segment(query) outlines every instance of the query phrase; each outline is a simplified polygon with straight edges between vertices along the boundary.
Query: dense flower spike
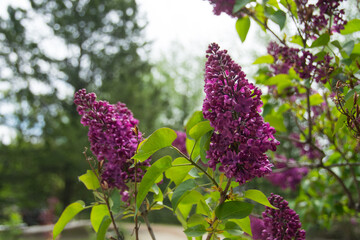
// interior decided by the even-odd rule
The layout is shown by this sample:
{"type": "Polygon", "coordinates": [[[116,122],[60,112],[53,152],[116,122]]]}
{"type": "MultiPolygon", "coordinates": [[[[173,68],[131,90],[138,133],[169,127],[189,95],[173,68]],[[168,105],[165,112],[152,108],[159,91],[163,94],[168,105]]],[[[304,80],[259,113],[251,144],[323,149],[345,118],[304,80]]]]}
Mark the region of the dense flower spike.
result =
{"type": "Polygon", "coordinates": [[[261,177],[270,172],[271,172],[271,165],[265,153],[268,150],[276,151],[276,147],[279,143],[274,137],[275,129],[265,122],[260,114],[262,104],[261,97],[261,91],[252,84],[248,82],[240,66],[235,63],[228,54],[226,50],[219,51],[219,45],[212,43],[207,51],[207,57],[205,77],[205,85],[204,89],[206,94],[203,104],[203,116],[210,121],[211,125],[214,129],[214,133],[211,139],[210,147],[206,157],[209,158],[209,166],[214,169],[220,164],[219,170],[225,173],[228,178],[234,177],[236,181],[242,184],[255,177],[261,177]]]}
{"type": "MultiPolygon", "coordinates": [[[[125,104],[119,102],[115,106],[105,101],[96,101],[96,95],[93,93],[86,93],[86,89],[82,89],[75,93],[74,103],[76,104],[78,113],[82,115],[81,122],[84,126],[88,126],[89,130],[88,135],[91,146],[91,150],[96,157],[98,161],[106,160],[101,174],[102,182],[107,184],[111,188],[115,187],[121,190],[124,198],[128,195],[126,183],[135,180],[135,168],[130,168],[133,163],[131,159],[137,150],[138,141],[141,141],[142,136],[140,132],[136,133],[134,129],[138,123],[138,120],[134,118],[130,110],[126,108],[125,104]]],[[[149,161],[141,162],[137,172],[137,180],[139,181],[144,173],[141,167],[149,165],[149,161]]]]}
{"type": "Polygon", "coordinates": [[[268,199],[270,203],[279,209],[274,209],[266,206],[266,210],[262,214],[264,222],[265,228],[262,232],[262,239],[267,240],[281,239],[284,240],[305,240],[305,236],[306,234],[305,230],[301,229],[301,223],[298,214],[293,210],[288,207],[288,202],[284,198],[276,194],[272,194],[268,199]]]}
{"type": "Polygon", "coordinates": [[[332,58],[327,54],[325,55],[323,60],[317,61],[317,57],[313,56],[309,51],[301,50],[295,48],[291,48],[287,46],[283,47],[274,42],[270,42],[268,49],[268,53],[274,58],[274,62],[271,66],[275,75],[280,74],[287,74],[290,68],[294,68],[294,69],[299,75],[302,79],[306,79],[313,78],[317,82],[327,83],[329,76],[331,72],[330,61],[332,58]]]}
{"type": "Polygon", "coordinates": [[[172,144],[177,148],[183,153],[187,155],[188,153],[187,154],[186,143],[186,133],[181,131],[176,131],[177,137],[172,144]]]}
{"type": "Polygon", "coordinates": [[[344,0],[318,0],[316,5],[312,4],[308,4],[308,0],[294,0],[297,6],[298,12],[298,17],[300,22],[303,26],[303,31],[306,35],[306,39],[310,37],[311,38],[317,38],[317,36],[321,35],[320,31],[327,28],[331,20],[331,30],[334,32],[340,32],[340,30],[344,29],[344,26],[347,22],[343,19],[345,13],[343,9],[339,9],[340,4],[344,0]]]}
{"type": "Polygon", "coordinates": [[[276,169],[283,170],[279,172],[273,172],[266,176],[267,179],[273,184],[282,188],[283,189],[290,188],[294,190],[295,190],[297,186],[301,181],[303,177],[307,175],[308,171],[308,168],[304,167],[296,167],[294,166],[296,162],[292,159],[288,159],[284,156],[277,156],[277,160],[275,164],[276,169]]]}

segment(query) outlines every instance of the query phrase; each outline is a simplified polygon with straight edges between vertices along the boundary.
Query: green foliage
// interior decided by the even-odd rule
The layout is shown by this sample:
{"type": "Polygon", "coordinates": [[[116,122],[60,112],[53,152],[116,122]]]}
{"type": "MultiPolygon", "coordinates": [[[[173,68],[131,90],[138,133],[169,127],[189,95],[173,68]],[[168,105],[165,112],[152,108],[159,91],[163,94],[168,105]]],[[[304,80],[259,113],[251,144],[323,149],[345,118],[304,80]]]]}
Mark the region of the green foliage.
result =
{"type": "Polygon", "coordinates": [[[94,172],[90,170],[87,170],[87,172],[79,177],[79,181],[81,181],[85,185],[88,190],[95,190],[99,188],[100,186],[99,180],[98,179],[94,172]]]}
{"type": "Polygon", "coordinates": [[[239,18],[236,23],[236,29],[239,36],[242,42],[246,41],[245,40],[250,27],[250,18],[248,17],[242,17],[244,18],[239,18]]]}
{"type": "Polygon", "coordinates": [[[228,201],[221,204],[216,208],[215,213],[217,217],[221,220],[234,219],[241,219],[246,217],[249,216],[254,206],[251,204],[246,202],[238,201],[228,201]]]}

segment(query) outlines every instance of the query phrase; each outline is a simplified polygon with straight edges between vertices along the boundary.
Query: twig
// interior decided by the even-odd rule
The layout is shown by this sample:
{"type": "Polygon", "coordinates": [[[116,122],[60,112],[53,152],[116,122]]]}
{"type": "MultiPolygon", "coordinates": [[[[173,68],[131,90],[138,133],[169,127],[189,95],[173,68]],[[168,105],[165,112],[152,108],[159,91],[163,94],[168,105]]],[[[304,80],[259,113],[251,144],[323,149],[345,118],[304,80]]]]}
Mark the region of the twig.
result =
{"type": "Polygon", "coordinates": [[[151,236],[152,240],[156,240],[155,235],[149,221],[147,217],[147,212],[148,214],[147,210],[145,211],[144,211],[141,215],[145,222],[147,226],[148,231],[151,236]]]}

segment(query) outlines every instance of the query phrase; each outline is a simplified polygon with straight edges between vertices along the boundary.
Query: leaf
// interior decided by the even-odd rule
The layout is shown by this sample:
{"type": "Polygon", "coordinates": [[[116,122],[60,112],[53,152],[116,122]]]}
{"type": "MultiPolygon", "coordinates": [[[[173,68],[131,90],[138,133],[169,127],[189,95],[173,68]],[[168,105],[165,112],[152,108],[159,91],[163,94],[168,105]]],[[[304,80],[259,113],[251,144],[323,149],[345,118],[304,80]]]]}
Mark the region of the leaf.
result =
{"type": "Polygon", "coordinates": [[[225,228],[224,230],[230,234],[235,236],[239,236],[243,235],[243,231],[241,231],[241,229],[239,225],[234,222],[230,221],[229,221],[225,223],[225,228]]]}
{"type": "Polygon", "coordinates": [[[203,215],[198,214],[194,214],[188,219],[187,224],[188,227],[192,227],[198,225],[202,225],[206,226],[207,223],[203,215]]]}
{"type": "Polygon", "coordinates": [[[205,120],[203,116],[203,115],[202,111],[195,111],[188,121],[185,126],[186,132],[186,133],[189,137],[189,133],[190,129],[198,123],[205,120]]]}
{"type": "Polygon", "coordinates": [[[233,13],[237,13],[239,11],[244,7],[246,7],[244,6],[252,1],[253,0],[236,0],[236,1],[233,8],[233,13]]]}
{"type": "Polygon", "coordinates": [[[323,46],[327,45],[330,40],[330,35],[328,33],[324,33],[326,34],[323,34],[312,43],[311,48],[322,46],[323,46]]]}
{"type": "Polygon", "coordinates": [[[198,237],[203,235],[207,232],[205,226],[203,225],[195,225],[197,226],[190,227],[185,230],[184,231],[185,234],[189,237],[198,237]]]}
{"type": "Polygon", "coordinates": [[[264,64],[264,63],[268,64],[272,64],[274,61],[274,60],[273,56],[269,55],[264,55],[266,56],[262,56],[256,59],[253,63],[254,64],[264,64]]]}
{"type": "Polygon", "coordinates": [[[152,186],[155,182],[158,177],[165,171],[171,167],[171,162],[172,158],[169,156],[165,156],[158,160],[149,167],[147,171],[143,177],[139,187],[138,194],[136,200],[136,206],[138,210],[140,206],[141,205],[152,186]]]}
{"type": "Polygon", "coordinates": [[[301,37],[299,35],[295,35],[290,38],[290,42],[293,43],[300,45],[302,47],[304,47],[303,41],[301,37]]]}
{"type": "Polygon", "coordinates": [[[310,106],[315,106],[320,104],[323,103],[324,100],[323,100],[322,96],[318,93],[316,94],[311,95],[309,99],[310,101],[310,106]]]}
{"type": "Polygon", "coordinates": [[[280,8],[278,4],[278,1],[276,0],[268,0],[267,3],[268,4],[277,8],[277,9],[281,9],[280,8]]]}
{"type": "Polygon", "coordinates": [[[244,217],[246,218],[238,219],[234,219],[230,220],[232,221],[239,225],[243,231],[251,236],[252,236],[252,232],[251,227],[250,218],[248,217],[244,217]]]}
{"type": "Polygon", "coordinates": [[[215,211],[215,215],[221,220],[234,219],[240,219],[249,216],[254,206],[254,205],[251,204],[246,202],[236,201],[227,201],[217,207],[215,211]]]}
{"type": "Polygon", "coordinates": [[[291,81],[288,74],[279,74],[277,75],[272,77],[268,79],[265,83],[265,85],[269,86],[274,85],[286,84],[290,86],[292,85],[291,81]]]}
{"type": "Polygon", "coordinates": [[[146,139],[143,142],[138,150],[137,154],[135,154],[132,158],[141,161],[143,161],[147,159],[153,154],[157,151],[161,149],[166,147],[170,147],[172,143],[177,137],[177,135],[175,131],[169,128],[160,128],[153,133],[146,139]]]}
{"type": "Polygon", "coordinates": [[[111,202],[110,200],[111,211],[114,213],[119,213],[121,210],[121,196],[118,190],[113,190],[112,194],[111,194],[110,198],[111,202]]]}
{"type": "Polygon", "coordinates": [[[284,28],[286,21],[286,13],[281,10],[277,10],[275,13],[270,15],[269,17],[274,23],[278,24],[281,30],[284,28]]]}
{"type": "Polygon", "coordinates": [[[208,161],[207,157],[206,159],[207,151],[209,150],[210,140],[213,133],[214,132],[208,132],[203,136],[201,137],[199,146],[200,148],[200,155],[202,162],[206,164],[208,161]]]}
{"type": "Polygon", "coordinates": [[[105,216],[111,217],[110,216],[110,215],[106,205],[102,204],[101,205],[97,205],[93,206],[91,211],[90,218],[92,226],[95,232],[98,232],[99,229],[102,221],[105,216]]]}
{"type": "Polygon", "coordinates": [[[350,56],[354,48],[355,44],[353,40],[352,40],[348,42],[344,44],[344,45],[342,50],[349,56],[350,56]]]}
{"type": "Polygon", "coordinates": [[[196,206],[196,213],[202,214],[208,216],[210,216],[211,212],[210,214],[210,208],[206,202],[202,199],[201,198],[199,202],[196,206]]]}
{"type": "Polygon", "coordinates": [[[200,141],[195,141],[189,138],[187,138],[186,141],[186,148],[188,153],[191,154],[191,159],[196,160],[196,159],[200,154],[200,141]]]}
{"type": "Polygon", "coordinates": [[[267,206],[274,209],[278,209],[272,205],[271,204],[268,200],[266,196],[261,191],[253,189],[252,189],[245,191],[244,198],[246,198],[252,200],[265,206],[267,206]]]}
{"type": "Polygon", "coordinates": [[[338,48],[340,51],[342,48],[342,47],[339,41],[337,40],[333,41],[332,40],[331,44],[338,48]]]}
{"type": "Polygon", "coordinates": [[[346,25],[344,26],[345,28],[339,32],[343,35],[345,35],[350,34],[355,32],[360,31],[360,19],[353,19],[349,21],[348,21],[346,25]]]}
{"type": "Polygon", "coordinates": [[[86,170],[88,171],[84,174],[78,177],[79,181],[80,181],[85,185],[88,190],[95,190],[100,187],[100,184],[98,179],[93,171],[89,170],[86,170]]]}
{"type": "Polygon", "coordinates": [[[189,134],[189,136],[195,140],[196,141],[198,140],[206,133],[213,130],[214,128],[210,126],[210,121],[206,120],[208,121],[202,121],[198,123],[190,129],[189,134]]]}
{"type": "Polygon", "coordinates": [[[298,18],[297,13],[297,6],[294,0],[280,0],[280,3],[287,9],[289,9],[296,19],[298,18]]]}
{"type": "Polygon", "coordinates": [[[102,220],[98,230],[96,240],[105,240],[105,237],[107,230],[109,227],[111,223],[111,218],[109,216],[105,216],[102,220]]]}
{"type": "Polygon", "coordinates": [[[236,22],[236,29],[239,36],[242,42],[244,42],[248,33],[250,26],[250,18],[246,16],[245,17],[239,18],[236,22]]]}
{"type": "Polygon", "coordinates": [[[53,239],[57,239],[56,238],[62,231],[65,227],[67,223],[71,220],[80,212],[85,209],[86,209],[85,204],[84,202],[79,200],[79,201],[73,203],[66,207],[64,211],[62,213],[59,219],[56,223],[53,230],[53,239]]]}
{"type": "Polygon", "coordinates": [[[185,166],[177,166],[175,165],[184,164],[188,164],[189,162],[188,160],[182,157],[175,159],[172,164],[173,166],[165,171],[165,176],[175,183],[177,185],[179,185],[188,175],[189,177],[188,172],[194,167],[193,165],[185,166]]]}
{"type": "Polygon", "coordinates": [[[344,124],[347,119],[347,117],[345,115],[341,114],[340,115],[340,116],[337,121],[334,129],[333,136],[344,126],[344,124]]]}
{"type": "Polygon", "coordinates": [[[181,185],[177,186],[172,196],[171,202],[172,202],[173,211],[175,211],[178,205],[184,197],[186,197],[191,191],[197,187],[196,183],[194,179],[189,179],[179,184],[181,185]]]}
{"type": "Polygon", "coordinates": [[[264,119],[267,122],[278,131],[285,132],[287,130],[285,125],[284,124],[284,119],[282,114],[278,114],[276,115],[272,114],[270,115],[266,115],[264,119]]]}

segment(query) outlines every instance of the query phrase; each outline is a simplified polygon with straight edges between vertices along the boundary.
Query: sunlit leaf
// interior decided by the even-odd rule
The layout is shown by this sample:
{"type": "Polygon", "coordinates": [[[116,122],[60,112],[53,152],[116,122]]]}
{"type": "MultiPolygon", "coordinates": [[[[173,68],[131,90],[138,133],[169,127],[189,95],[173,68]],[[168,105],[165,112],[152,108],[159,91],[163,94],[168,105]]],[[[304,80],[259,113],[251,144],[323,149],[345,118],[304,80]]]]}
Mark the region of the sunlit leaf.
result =
{"type": "Polygon", "coordinates": [[[262,56],[256,59],[253,63],[254,64],[264,64],[264,63],[268,64],[272,64],[274,61],[274,60],[273,56],[269,55],[264,55],[266,56],[262,56]]]}
{"type": "Polygon", "coordinates": [[[93,171],[89,170],[86,170],[88,171],[84,174],[78,177],[81,182],[84,183],[84,184],[88,190],[95,190],[100,187],[100,184],[98,179],[93,171]]]}
{"type": "Polygon", "coordinates": [[[360,19],[353,19],[349,21],[348,21],[346,25],[344,26],[345,28],[339,32],[343,35],[350,34],[355,32],[360,31],[360,19]]]}
{"type": "Polygon", "coordinates": [[[268,200],[264,193],[263,193],[260,191],[255,189],[251,189],[244,192],[244,198],[246,198],[254,201],[268,207],[275,209],[278,209],[272,205],[271,204],[268,200]]]}
{"type": "Polygon", "coordinates": [[[101,205],[97,205],[93,206],[91,211],[90,218],[91,223],[93,228],[95,232],[98,232],[99,229],[103,219],[105,216],[109,216],[110,218],[110,214],[108,210],[106,205],[102,204],[101,205]]]}
{"type": "Polygon", "coordinates": [[[180,184],[175,190],[172,196],[171,203],[172,201],[172,206],[174,210],[176,209],[178,205],[184,197],[186,197],[193,189],[197,187],[196,183],[194,179],[188,179],[180,184]]]}
{"type": "Polygon", "coordinates": [[[250,18],[246,16],[245,17],[239,18],[236,22],[236,29],[239,36],[242,42],[244,42],[248,33],[250,26],[250,18]]]}

